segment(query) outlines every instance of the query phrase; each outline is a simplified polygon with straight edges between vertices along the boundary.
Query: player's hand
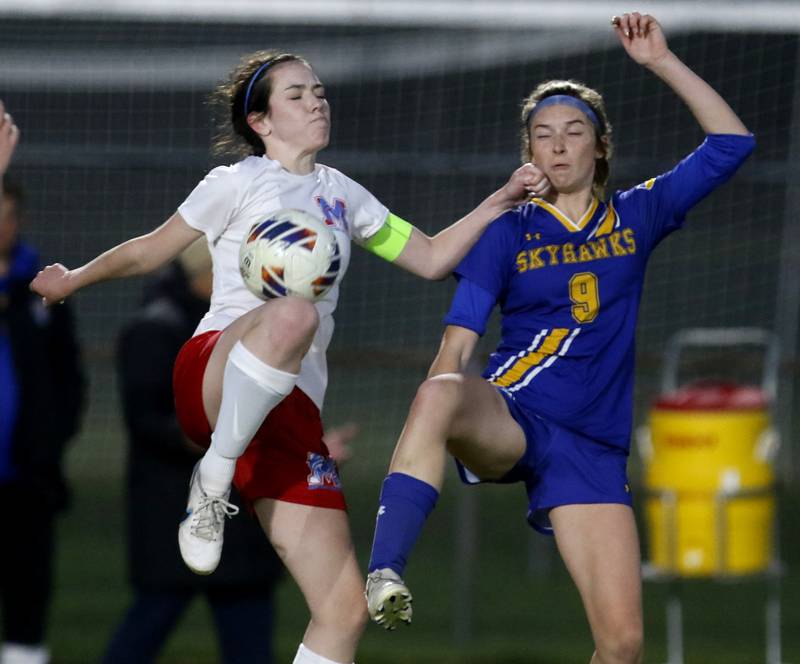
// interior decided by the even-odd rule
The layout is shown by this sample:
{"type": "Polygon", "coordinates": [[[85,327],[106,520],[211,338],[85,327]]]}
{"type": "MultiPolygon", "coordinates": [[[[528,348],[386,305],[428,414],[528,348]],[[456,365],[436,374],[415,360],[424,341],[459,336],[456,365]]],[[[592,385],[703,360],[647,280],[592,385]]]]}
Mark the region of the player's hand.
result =
{"type": "Polygon", "coordinates": [[[75,290],[70,279],[71,272],[60,263],[46,266],[46,267],[38,273],[29,286],[31,290],[42,296],[44,304],[47,306],[61,302],[75,290]]]}
{"type": "Polygon", "coordinates": [[[532,197],[545,196],[551,190],[551,184],[544,172],[529,162],[516,169],[506,184],[499,192],[506,202],[508,207],[513,207],[525,203],[532,197]]]}
{"type": "Polygon", "coordinates": [[[345,461],[352,456],[352,450],[349,443],[358,435],[360,428],[356,423],[349,422],[343,425],[331,428],[325,431],[323,439],[329,451],[331,457],[338,463],[345,461]]]}
{"type": "Polygon", "coordinates": [[[0,101],[0,177],[4,174],[8,166],[19,139],[19,130],[15,124],[11,115],[6,112],[2,101],[0,101]]]}
{"type": "Polygon", "coordinates": [[[656,19],[650,15],[635,12],[613,17],[611,22],[616,34],[626,51],[634,61],[641,65],[649,67],[657,63],[667,55],[669,51],[665,37],[660,25],[656,19]]]}

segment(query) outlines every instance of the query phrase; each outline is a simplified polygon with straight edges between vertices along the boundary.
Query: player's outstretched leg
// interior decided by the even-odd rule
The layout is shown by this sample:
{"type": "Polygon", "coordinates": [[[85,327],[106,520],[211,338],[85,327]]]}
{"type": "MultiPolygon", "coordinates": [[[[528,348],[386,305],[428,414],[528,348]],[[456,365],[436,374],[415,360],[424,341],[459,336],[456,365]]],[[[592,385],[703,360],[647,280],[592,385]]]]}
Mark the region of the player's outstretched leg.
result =
{"type": "Polygon", "coordinates": [[[410,624],[412,615],[412,595],[400,576],[393,570],[389,568],[382,568],[369,573],[367,577],[365,594],[369,615],[378,624],[391,631],[400,623],[410,624]]]}

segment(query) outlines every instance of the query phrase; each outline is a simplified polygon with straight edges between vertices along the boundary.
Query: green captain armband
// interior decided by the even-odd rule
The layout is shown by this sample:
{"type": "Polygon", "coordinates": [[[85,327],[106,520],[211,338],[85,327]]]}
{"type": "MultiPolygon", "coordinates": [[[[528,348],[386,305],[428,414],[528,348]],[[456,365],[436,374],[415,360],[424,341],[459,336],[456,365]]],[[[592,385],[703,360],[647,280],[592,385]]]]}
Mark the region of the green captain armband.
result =
{"type": "Polygon", "coordinates": [[[385,222],[379,231],[369,238],[363,246],[372,253],[390,262],[395,261],[406,245],[414,228],[411,224],[396,215],[389,213],[385,222]]]}

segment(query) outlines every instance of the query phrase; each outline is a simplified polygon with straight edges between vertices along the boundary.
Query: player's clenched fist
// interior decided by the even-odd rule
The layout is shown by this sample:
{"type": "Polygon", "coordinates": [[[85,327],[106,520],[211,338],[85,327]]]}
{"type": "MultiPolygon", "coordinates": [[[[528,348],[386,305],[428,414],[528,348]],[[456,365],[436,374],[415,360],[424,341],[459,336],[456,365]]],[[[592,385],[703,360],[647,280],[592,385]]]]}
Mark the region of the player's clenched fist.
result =
{"type": "Polygon", "coordinates": [[[70,281],[70,271],[60,263],[55,263],[57,264],[49,265],[39,272],[30,285],[30,289],[40,295],[43,299],[46,305],[50,305],[58,303],[62,301],[73,292],[70,281]]]}
{"type": "Polygon", "coordinates": [[[529,162],[524,164],[514,171],[508,182],[500,191],[508,198],[510,208],[525,203],[533,196],[544,196],[549,192],[551,185],[546,175],[536,166],[529,162]]]}

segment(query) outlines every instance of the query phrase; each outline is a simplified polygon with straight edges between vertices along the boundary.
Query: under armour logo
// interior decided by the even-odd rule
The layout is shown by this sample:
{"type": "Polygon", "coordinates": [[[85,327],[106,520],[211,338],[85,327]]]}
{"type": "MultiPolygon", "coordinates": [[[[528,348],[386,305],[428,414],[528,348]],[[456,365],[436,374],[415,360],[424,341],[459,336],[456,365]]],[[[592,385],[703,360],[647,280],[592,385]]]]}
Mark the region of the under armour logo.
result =
{"type": "Polygon", "coordinates": [[[379,517],[386,513],[386,509],[384,505],[380,505],[380,506],[377,513],[377,517],[379,517]]]}

